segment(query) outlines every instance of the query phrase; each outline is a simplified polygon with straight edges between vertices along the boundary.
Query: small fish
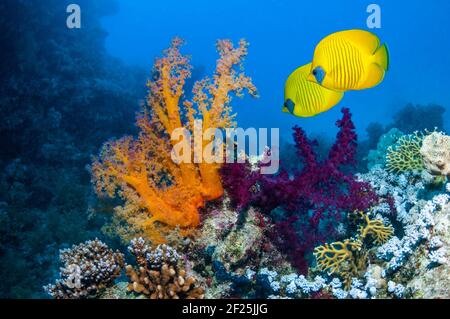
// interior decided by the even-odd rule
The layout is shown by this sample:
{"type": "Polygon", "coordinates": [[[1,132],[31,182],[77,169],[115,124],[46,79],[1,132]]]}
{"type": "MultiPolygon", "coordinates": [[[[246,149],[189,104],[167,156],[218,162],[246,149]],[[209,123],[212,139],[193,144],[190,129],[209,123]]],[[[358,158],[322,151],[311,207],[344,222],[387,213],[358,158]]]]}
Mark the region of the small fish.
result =
{"type": "Polygon", "coordinates": [[[389,67],[389,53],[386,44],[380,45],[380,40],[377,36],[370,32],[362,30],[349,30],[335,33],[328,36],[321,41],[316,47],[313,60],[311,73],[308,77],[309,80],[319,84],[326,88],[339,91],[360,90],[374,87],[382,82],[389,67]]]}
{"type": "Polygon", "coordinates": [[[311,71],[311,64],[308,64],[295,70],[288,78],[285,85],[285,92],[283,112],[287,112],[299,117],[311,117],[328,110],[340,102],[344,95],[342,92],[338,92],[324,88],[318,84],[308,81],[307,78],[311,71]]]}

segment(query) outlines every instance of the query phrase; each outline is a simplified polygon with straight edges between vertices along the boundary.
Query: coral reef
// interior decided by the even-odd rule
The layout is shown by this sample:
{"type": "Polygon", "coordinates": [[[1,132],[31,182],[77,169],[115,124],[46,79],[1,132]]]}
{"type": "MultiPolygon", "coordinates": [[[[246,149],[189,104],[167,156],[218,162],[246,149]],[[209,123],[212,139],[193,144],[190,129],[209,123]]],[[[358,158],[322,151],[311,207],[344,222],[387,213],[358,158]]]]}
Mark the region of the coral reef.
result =
{"type": "Polygon", "coordinates": [[[424,138],[420,149],[420,153],[423,159],[424,165],[426,170],[433,175],[444,176],[450,176],[450,137],[440,132],[433,132],[424,138]]]}
{"type": "Polygon", "coordinates": [[[435,224],[431,240],[430,239],[428,249],[421,249],[416,251],[411,257],[408,268],[412,270],[414,277],[406,285],[407,289],[412,290],[412,296],[416,298],[424,298],[429,299],[433,298],[446,299],[450,299],[450,284],[449,280],[450,276],[450,257],[449,253],[450,245],[450,206],[448,203],[437,208],[437,212],[433,215],[435,224]]]}
{"type": "Polygon", "coordinates": [[[276,222],[274,227],[273,238],[280,248],[290,256],[292,261],[300,272],[306,273],[308,266],[306,255],[310,253],[316,245],[324,242],[337,235],[336,224],[344,220],[346,212],[359,210],[364,211],[377,202],[377,197],[371,189],[369,184],[362,182],[358,182],[345,167],[355,164],[356,140],[357,138],[349,109],[342,109],[343,117],[336,123],[340,130],[337,135],[336,141],[325,160],[319,161],[317,155],[313,149],[314,142],[309,141],[304,131],[298,127],[294,127],[294,138],[298,154],[303,163],[302,170],[294,174],[292,179],[287,172],[282,172],[276,176],[265,176],[249,169],[249,165],[237,164],[224,168],[223,177],[224,185],[238,185],[230,193],[233,202],[243,206],[253,205],[268,213],[279,207],[291,213],[291,217],[276,222]]]}
{"type": "Polygon", "coordinates": [[[169,246],[165,245],[159,246],[152,251],[141,237],[132,241],[129,250],[135,255],[138,269],[130,265],[126,265],[126,274],[129,278],[130,282],[127,287],[128,291],[148,296],[151,299],[203,299],[205,290],[199,284],[195,276],[187,272],[186,268],[181,265],[181,258],[176,251],[169,246]]]}
{"type": "Polygon", "coordinates": [[[261,157],[247,158],[247,163],[213,164],[207,161],[195,162],[198,148],[209,149],[211,140],[197,141],[191,137],[213,128],[233,127],[232,96],[256,95],[256,89],[241,67],[249,46],[244,40],[235,46],[228,40],[217,41],[219,55],[213,76],[203,79],[204,66],[193,77],[189,59],[181,53],[182,41],[177,38],[156,62],[148,84],[148,96],[133,124],[139,101],[145,94],[145,71],[128,66],[107,54],[104,45],[106,35],[100,19],[115,10],[115,1],[76,1],[83,9],[83,28],[75,30],[64,29],[67,0],[28,1],[2,0],[0,6],[4,18],[0,18],[2,51],[0,62],[0,254],[0,298],[106,298],[110,299],[221,298],[450,298],[450,188],[449,177],[450,139],[444,132],[444,107],[436,105],[408,105],[395,114],[391,124],[372,123],[367,129],[368,139],[359,144],[348,108],[337,123],[339,132],[333,146],[326,134],[308,135],[299,127],[294,127],[294,143],[286,143],[281,151],[283,170],[274,176],[260,175],[261,157]],[[124,255],[115,248],[121,244],[116,236],[129,243],[128,251],[136,261],[125,267],[124,255]],[[182,158],[174,162],[172,150],[180,146],[182,158]],[[106,140],[99,156],[92,157],[106,140]],[[93,191],[91,181],[95,184],[98,197],[93,191]],[[58,252],[62,266],[58,270],[58,252]],[[179,144],[184,137],[189,143],[179,144]]]}
{"type": "MultiPolygon", "coordinates": [[[[198,163],[192,159],[191,140],[187,141],[188,149],[183,150],[185,159],[172,160],[172,147],[177,147],[180,138],[186,138],[185,133],[176,138],[171,134],[183,127],[193,133],[198,129],[197,121],[201,120],[202,126],[200,134],[211,128],[218,129],[234,126],[230,103],[232,94],[241,96],[245,90],[252,95],[256,95],[256,90],[251,81],[238,67],[247,54],[247,44],[243,39],[235,49],[229,40],[221,40],[216,43],[220,57],[212,80],[206,79],[197,82],[194,86],[192,100],[182,102],[183,88],[191,69],[188,58],[180,53],[181,39],[174,39],[171,46],[155,64],[154,79],[148,82],[149,92],[147,103],[136,122],[141,134],[137,138],[127,137],[106,143],[101,152],[99,159],[95,160],[92,167],[93,181],[99,194],[113,197],[118,193],[126,204],[115,213],[128,222],[132,228],[142,229],[146,237],[151,238],[156,242],[164,240],[161,231],[166,227],[194,228],[200,224],[199,208],[204,207],[205,202],[219,198],[224,193],[219,173],[220,165],[203,160],[198,163]],[[155,223],[162,226],[159,229],[155,223]]],[[[194,140],[194,148],[207,146],[210,142],[202,139],[201,145],[194,140]]]]}
{"type": "Polygon", "coordinates": [[[57,279],[55,284],[43,287],[53,298],[60,299],[77,299],[95,297],[104,289],[113,285],[115,279],[119,277],[124,265],[124,256],[119,251],[114,252],[105,244],[97,239],[74,246],[70,249],[61,250],[60,255],[60,260],[65,266],[61,268],[60,279],[57,279]]]}
{"type": "Polygon", "coordinates": [[[132,121],[138,108],[138,101],[145,93],[145,69],[127,66],[121,61],[109,55],[104,48],[105,33],[101,21],[104,17],[115,12],[115,1],[103,0],[94,1],[84,0],[76,1],[83,9],[83,28],[75,31],[65,27],[66,7],[70,2],[65,0],[31,1],[4,0],[0,4],[3,17],[0,21],[2,49],[0,55],[0,118],[0,212],[1,217],[0,238],[0,298],[49,298],[41,286],[57,276],[59,249],[97,237],[103,239],[100,228],[110,218],[98,210],[98,214],[92,213],[97,204],[96,198],[91,193],[90,173],[85,168],[91,162],[90,157],[108,137],[133,133],[132,121]]]}
{"type": "Polygon", "coordinates": [[[430,130],[434,128],[438,130],[444,130],[444,113],[446,112],[445,107],[436,104],[422,105],[416,105],[409,103],[397,111],[393,116],[393,120],[391,124],[389,124],[387,129],[396,128],[407,134],[412,134],[416,131],[430,130]]]}
{"type": "Polygon", "coordinates": [[[216,246],[212,255],[212,259],[221,262],[227,270],[234,269],[238,265],[243,263],[246,259],[256,255],[251,252],[257,252],[258,248],[260,248],[263,235],[263,230],[260,226],[261,216],[252,207],[245,214],[246,216],[241,222],[237,222],[229,231],[226,237],[216,246]]]}
{"type": "Polygon", "coordinates": [[[367,168],[370,170],[376,165],[386,166],[386,154],[389,147],[396,144],[399,139],[405,134],[396,128],[393,128],[381,136],[376,146],[376,150],[370,150],[367,159],[368,159],[367,168]]]}

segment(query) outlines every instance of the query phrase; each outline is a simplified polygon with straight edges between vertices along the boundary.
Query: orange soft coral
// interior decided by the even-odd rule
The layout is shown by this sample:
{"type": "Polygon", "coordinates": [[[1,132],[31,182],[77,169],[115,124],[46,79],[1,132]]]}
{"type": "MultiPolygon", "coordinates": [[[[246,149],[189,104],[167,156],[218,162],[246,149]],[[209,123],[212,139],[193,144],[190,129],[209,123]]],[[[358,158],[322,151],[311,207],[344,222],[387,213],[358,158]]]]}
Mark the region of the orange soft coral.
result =
{"type": "MultiPolygon", "coordinates": [[[[220,55],[213,78],[199,81],[194,85],[192,101],[181,102],[184,85],[191,72],[191,67],[188,58],[180,53],[182,41],[176,37],[163,57],[157,60],[154,67],[153,79],[148,82],[149,92],[147,103],[136,121],[141,133],[137,138],[127,137],[105,144],[98,159],[94,161],[92,169],[94,184],[98,193],[114,197],[117,193],[125,202],[125,206],[115,211],[135,229],[139,229],[152,238],[154,234],[155,224],[170,228],[194,228],[200,223],[199,208],[204,206],[205,202],[222,197],[223,189],[219,174],[220,163],[175,163],[171,157],[172,148],[180,141],[170,139],[173,131],[184,126],[192,133],[195,121],[199,119],[203,121],[202,129],[234,127],[234,119],[230,105],[232,93],[240,97],[245,89],[252,95],[256,95],[256,89],[249,78],[238,67],[247,53],[247,43],[242,39],[236,49],[229,40],[217,41],[217,49],[220,55]]],[[[210,142],[202,140],[203,148],[210,142]]]]}

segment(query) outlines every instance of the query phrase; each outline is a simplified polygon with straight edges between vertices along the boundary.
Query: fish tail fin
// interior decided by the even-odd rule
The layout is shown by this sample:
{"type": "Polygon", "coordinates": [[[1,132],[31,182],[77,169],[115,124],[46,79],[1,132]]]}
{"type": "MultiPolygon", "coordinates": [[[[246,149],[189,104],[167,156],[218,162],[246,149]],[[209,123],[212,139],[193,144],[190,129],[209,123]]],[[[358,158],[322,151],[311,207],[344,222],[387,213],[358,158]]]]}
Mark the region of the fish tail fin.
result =
{"type": "Polygon", "coordinates": [[[379,47],[375,53],[374,52],[374,57],[375,63],[379,65],[383,70],[388,71],[390,62],[389,50],[386,44],[383,44],[380,48],[379,47]]]}

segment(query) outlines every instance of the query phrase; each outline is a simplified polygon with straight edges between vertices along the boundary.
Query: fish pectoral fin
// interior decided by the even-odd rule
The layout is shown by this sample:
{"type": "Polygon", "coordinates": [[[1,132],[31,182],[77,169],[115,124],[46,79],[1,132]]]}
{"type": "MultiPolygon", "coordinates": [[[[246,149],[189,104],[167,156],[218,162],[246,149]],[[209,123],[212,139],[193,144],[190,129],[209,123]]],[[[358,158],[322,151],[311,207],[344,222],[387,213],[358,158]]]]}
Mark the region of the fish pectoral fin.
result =
{"type": "Polygon", "coordinates": [[[380,65],[376,63],[372,63],[369,67],[368,73],[365,82],[360,85],[360,89],[365,89],[374,87],[381,83],[383,80],[385,75],[385,71],[380,65]]]}
{"type": "Polygon", "coordinates": [[[287,99],[285,102],[283,109],[286,109],[288,113],[294,114],[295,103],[290,99],[287,99]]]}

